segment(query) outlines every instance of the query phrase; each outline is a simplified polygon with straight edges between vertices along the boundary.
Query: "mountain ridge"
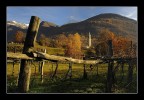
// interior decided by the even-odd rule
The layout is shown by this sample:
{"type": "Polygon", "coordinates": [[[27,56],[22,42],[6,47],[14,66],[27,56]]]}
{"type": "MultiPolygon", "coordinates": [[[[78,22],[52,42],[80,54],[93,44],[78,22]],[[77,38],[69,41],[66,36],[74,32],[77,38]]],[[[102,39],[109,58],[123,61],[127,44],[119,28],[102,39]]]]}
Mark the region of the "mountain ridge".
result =
{"type": "MultiPolygon", "coordinates": [[[[65,33],[66,35],[72,33],[72,34],[77,32],[82,35],[87,35],[90,31],[93,37],[94,36],[96,37],[99,32],[104,29],[107,29],[115,33],[123,36],[134,38],[136,38],[137,34],[137,21],[123,16],[121,15],[110,13],[106,13],[104,14],[100,14],[89,18],[79,22],[66,24],[61,26],[59,26],[56,24],[51,22],[43,21],[40,24],[39,30],[38,33],[37,39],[39,39],[41,33],[47,36],[48,37],[52,37],[62,33],[65,33]]],[[[7,32],[8,35],[11,34],[9,30],[7,32]]],[[[25,31],[25,33],[27,29],[24,29],[25,31]]],[[[8,25],[8,29],[10,28],[8,25]]],[[[22,30],[21,28],[20,30],[22,30]]]]}

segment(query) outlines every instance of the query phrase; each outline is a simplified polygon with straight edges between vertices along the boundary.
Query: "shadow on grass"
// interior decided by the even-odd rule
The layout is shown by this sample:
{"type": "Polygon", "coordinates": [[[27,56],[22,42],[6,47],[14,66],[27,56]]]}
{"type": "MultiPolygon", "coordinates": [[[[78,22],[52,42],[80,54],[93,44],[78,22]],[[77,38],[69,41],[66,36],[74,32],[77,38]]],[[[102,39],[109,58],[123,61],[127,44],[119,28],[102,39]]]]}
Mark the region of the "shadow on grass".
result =
{"type": "Polygon", "coordinates": [[[82,77],[78,78],[67,79],[63,79],[59,77],[55,77],[52,79],[48,78],[44,79],[44,82],[42,83],[40,83],[39,79],[35,79],[33,83],[33,84],[30,85],[31,88],[29,92],[32,93],[104,93],[105,90],[104,77],[97,76],[96,75],[94,79],[83,79],[82,77]]]}
{"type": "MultiPolygon", "coordinates": [[[[42,82],[41,84],[40,75],[36,75],[36,77],[32,75],[31,78],[30,87],[30,91],[29,89],[28,93],[105,93],[106,81],[106,73],[102,73],[104,74],[95,75],[97,74],[90,75],[89,74],[87,79],[83,79],[82,75],[78,76],[80,77],[74,76],[70,79],[63,79],[64,75],[56,75],[52,80],[47,74],[44,78],[43,84],[42,82]]],[[[137,82],[136,77],[136,73],[134,73],[133,81],[131,85],[129,86],[125,86],[127,85],[126,80],[127,80],[127,76],[125,75],[122,82],[120,83],[117,81],[117,83],[115,83],[112,89],[113,91],[113,93],[136,93],[137,89],[136,90],[137,82]]],[[[17,78],[12,76],[8,76],[7,79],[7,92],[10,93],[17,93],[17,87],[16,82],[17,84],[17,78]]],[[[121,80],[121,76],[117,76],[117,80],[119,80],[121,80]]]]}

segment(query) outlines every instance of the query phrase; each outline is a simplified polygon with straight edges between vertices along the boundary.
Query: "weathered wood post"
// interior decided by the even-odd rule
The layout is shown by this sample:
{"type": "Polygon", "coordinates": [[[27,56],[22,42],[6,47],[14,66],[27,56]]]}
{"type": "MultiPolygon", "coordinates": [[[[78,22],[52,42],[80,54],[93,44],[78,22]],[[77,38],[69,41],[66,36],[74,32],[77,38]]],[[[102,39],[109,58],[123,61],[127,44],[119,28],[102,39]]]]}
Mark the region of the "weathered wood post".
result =
{"type": "MultiPolygon", "coordinates": [[[[43,69],[45,62],[43,59],[41,66],[41,83],[43,83],[43,69]]],[[[44,49],[44,53],[46,53],[46,49],[44,49]]]]}
{"type": "Polygon", "coordinates": [[[53,72],[53,62],[52,64],[52,74],[53,72]]]}
{"type": "Polygon", "coordinates": [[[84,64],[84,69],[83,78],[86,79],[87,79],[87,75],[86,68],[86,64],[84,64]]]}
{"type": "Polygon", "coordinates": [[[16,53],[16,46],[14,46],[14,53],[16,53]]]}
{"type": "MultiPolygon", "coordinates": [[[[132,64],[133,60],[131,58],[130,60],[129,58],[128,66],[129,64],[128,69],[128,78],[127,82],[129,85],[130,86],[132,81],[133,75],[133,62],[132,64]]],[[[132,55],[132,49],[133,51],[132,41],[129,42],[131,43],[130,50],[131,53],[130,58],[133,56],[132,55]]]]}
{"type": "Polygon", "coordinates": [[[127,84],[130,86],[133,79],[133,65],[132,61],[134,60],[130,59],[128,65],[129,63],[128,70],[128,77],[127,84]]]}
{"type": "Polygon", "coordinates": [[[72,77],[72,62],[70,62],[69,65],[69,76],[71,80],[72,77]]]}
{"type": "MultiPolygon", "coordinates": [[[[112,74],[113,76],[113,65],[114,65],[113,61],[109,60],[108,63],[108,68],[107,79],[106,88],[106,92],[110,93],[113,91],[111,91],[113,80],[112,76],[113,78],[112,74]]],[[[107,44],[108,42],[108,56],[110,59],[113,55],[112,42],[112,40],[108,40],[107,44]]]]}
{"type": "Polygon", "coordinates": [[[56,62],[56,66],[53,76],[52,74],[52,78],[54,78],[56,74],[58,67],[58,62],[56,62]]]}
{"type": "MultiPolygon", "coordinates": [[[[84,67],[83,65],[84,68],[83,77],[85,79],[87,79],[87,74],[86,69],[86,65],[84,63],[84,67]]],[[[85,56],[84,55],[83,60],[86,60],[85,56]]]]}
{"type": "Polygon", "coordinates": [[[15,63],[15,59],[13,62],[12,73],[12,77],[14,75],[14,71],[15,63]]]}
{"type": "Polygon", "coordinates": [[[72,62],[69,62],[69,68],[65,76],[65,80],[67,77],[68,76],[69,76],[71,80],[72,74],[72,62]]]}
{"type": "MultiPolygon", "coordinates": [[[[30,22],[27,33],[26,38],[24,44],[23,52],[21,53],[25,54],[30,55],[31,50],[32,52],[32,47],[34,47],[36,39],[36,38],[38,31],[40,22],[40,18],[36,16],[32,16],[30,22]]],[[[18,84],[18,88],[19,92],[27,92],[29,90],[30,78],[31,72],[30,61],[28,60],[22,59],[21,62],[20,71],[18,84]]]]}
{"type": "Polygon", "coordinates": [[[40,74],[41,70],[40,72],[41,69],[40,68],[41,64],[39,60],[38,64],[39,62],[38,71],[40,74]]]}
{"type": "Polygon", "coordinates": [[[18,87],[18,83],[20,70],[21,60],[18,67],[18,75],[16,84],[18,87]]]}

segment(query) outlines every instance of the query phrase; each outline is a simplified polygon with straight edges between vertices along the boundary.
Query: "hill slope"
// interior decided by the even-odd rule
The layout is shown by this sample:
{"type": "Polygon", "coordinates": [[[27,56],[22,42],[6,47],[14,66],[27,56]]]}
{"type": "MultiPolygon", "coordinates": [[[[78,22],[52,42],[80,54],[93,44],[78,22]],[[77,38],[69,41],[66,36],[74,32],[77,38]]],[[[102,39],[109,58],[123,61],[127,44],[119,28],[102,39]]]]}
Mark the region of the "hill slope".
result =
{"type": "Polygon", "coordinates": [[[91,32],[92,36],[96,36],[98,32],[104,29],[108,29],[116,34],[120,34],[121,35],[135,38],[137,34],[136,31],[137,33],[137,23],[136,21],[120,15],[114,14],[100,14],[100,15],[92,17],[88,19],[81,22],[69,24],[61,26],[60,29],[61,32],[71,33],[76,32],[81,33],[86,35],[87,34],[89,33],[87,32],[91,32]]]}
{"type": "MultiPolygon", "coordinates": [[[[52,37],[58,34],[63,33],[67,34],[72,33],[74,33],[79,32],[77,33],[85,35],[87,36],[90,31],[92,35],[92,37],[96,37],[99,32],[104,29],[108,29],[116,34],[119,34],[133,39],[134,40],[136,39],[137,35],[137,21],[128,18],[117,14],[107,13],[106,14],[102,14],[92,17],[80,22],[67,24],[63,25],[59,27],[58,25],[49,22],[43,21],[42,21],[40,25],[37,39],[39,39],[41,33],[42,33],[49,37],[52,37]]],[[[7,31],[8,37],[11,34],[9,30],[10,27],[8,25],[8,33],[7,31]]],[[[19,30],[26,31],[26,29],[18,28],[20,29],[12,29],[15,30],[19,30]]]]}

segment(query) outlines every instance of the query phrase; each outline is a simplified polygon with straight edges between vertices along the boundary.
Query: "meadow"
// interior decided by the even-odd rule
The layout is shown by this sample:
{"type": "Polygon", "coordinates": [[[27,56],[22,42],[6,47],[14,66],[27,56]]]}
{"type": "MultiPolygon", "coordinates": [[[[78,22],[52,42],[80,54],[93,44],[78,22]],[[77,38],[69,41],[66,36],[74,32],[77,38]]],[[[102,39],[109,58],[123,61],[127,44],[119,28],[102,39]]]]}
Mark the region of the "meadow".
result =
{"type": "MultiPolygon", "coordinates": [[[[43,83],[41,83],[40,74],[38,64],[39,66],[38,62],[33,62],[33,64],[31,64],[31,74],[30,91],[29,89],[28,93],[105,93],[106,86],[107,72],[108,64],[99,64],[98,67],[98,74],[97,71],[97,66],[92,66],[92,68],[90,68],[90,65],[86,65],[87,78],[85,80],[83,77],[83,64],[72,64],[72,78],[70,79],[69,77],[65,78],[65,76],[67,72],[69,67],[68,63],[59,63],[58,65],[58,69],[55,77],[53,78],[50,77],[53,75],[55,68],[56,68],[55,63],[48,61],[46,61],[44,67],[44,79],[43,83]]],[[[122,74],[120,67],[116,74],[116,81],[112,88],[112,93],[136,93],[137,91],[137,72],[136,67],[134,67],[133,78],[133,80],[130,86],[127,83],[128,66],[126,63],[124,66],[124,73],[122,74]]],[[[19,72],[19,63],[16,63],[14,69],[14,74],[12,71],[12,63],[7,63],[7,93],[17,93],[17,83],[19,72]]]]}

